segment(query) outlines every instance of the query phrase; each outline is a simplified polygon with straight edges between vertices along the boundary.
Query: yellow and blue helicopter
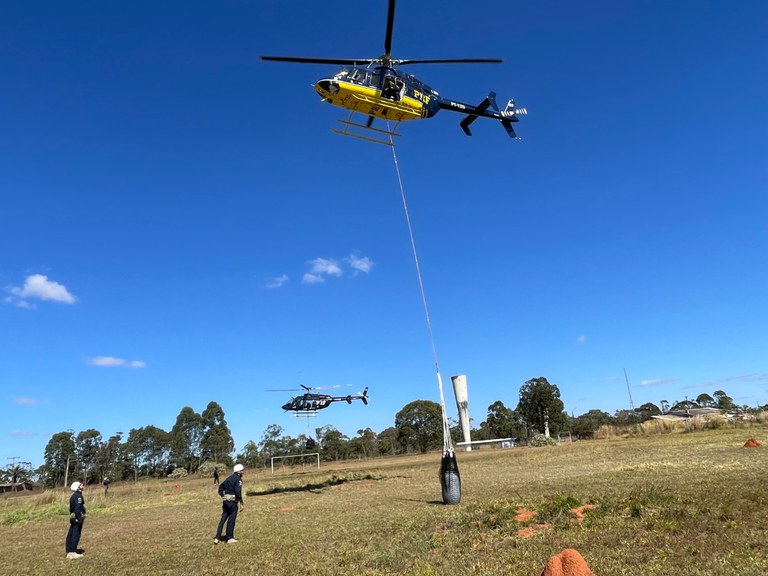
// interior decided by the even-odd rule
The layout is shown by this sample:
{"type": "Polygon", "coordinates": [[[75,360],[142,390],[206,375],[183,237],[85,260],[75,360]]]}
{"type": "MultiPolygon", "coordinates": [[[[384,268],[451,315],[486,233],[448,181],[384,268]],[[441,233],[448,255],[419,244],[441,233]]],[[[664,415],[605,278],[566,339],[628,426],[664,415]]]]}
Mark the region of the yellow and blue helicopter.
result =
{"type": "Polygon", "coordinates": [[[454,111],[467,116],[459,123],[466,135],[471,136],[470,126],[479,116],[499,120],[510,137],[518,139],[512,124],[519,121],[518,116],[527,114],[526,108],[516,108],[514,101],[510,99],[505,108],[500,111],[495,100],[495,93],[491,92],[479,105],[475,106],[441,97],[439,93],[410,74],[401,72],[396,67],[414,64],[459,63],[501,63],[502,59],[462,59],[398,60],[391,57],[391,48],[396,0],[389,0],[387,24],[384,46],[385,53],[377,58],[348,59],[262,56],[261,60],[285,62],[320,64],[333,64],[345,66],[332,75],[318,80],[313,87],[325,102],[350,110],[349,119],[339,121],[345,126],[344,130],[333,130],[341,134],[392,145],[392,136],[400,136],[395,131],[400,122],[433,117],[442,109],[454,111]],[[371,127],[375,118],[395,122],[395,128],[384,130],[371,127]],[[386,135],[386,139],[355,133],[355,129],[363,129],[375,133],[386,135]],[[353,118],[356,113],[369,116],[366,124],[354,123],[353,118]]]}

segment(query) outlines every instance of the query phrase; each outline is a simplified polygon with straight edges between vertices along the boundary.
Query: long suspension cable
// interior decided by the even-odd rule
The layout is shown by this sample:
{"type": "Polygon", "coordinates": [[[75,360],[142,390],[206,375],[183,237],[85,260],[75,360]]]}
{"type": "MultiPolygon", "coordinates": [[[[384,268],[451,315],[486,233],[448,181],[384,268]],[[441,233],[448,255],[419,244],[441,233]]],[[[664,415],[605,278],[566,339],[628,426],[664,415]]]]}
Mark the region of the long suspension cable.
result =
{"type": "Polygon", "coordinates": [[[450,427],[447,416],[442,384],[434,335],[432,328],[422,276],[410,217],[400,171],[395,148],[394,141],[390,138],[390,143],[404,210],[418,279],[427,326],[430,338],[434,364],[438,383],[441,405],[443,424],[444,447],[443,448],[444,453],[453,452],[453,447],[450,432],[450,427]]]}

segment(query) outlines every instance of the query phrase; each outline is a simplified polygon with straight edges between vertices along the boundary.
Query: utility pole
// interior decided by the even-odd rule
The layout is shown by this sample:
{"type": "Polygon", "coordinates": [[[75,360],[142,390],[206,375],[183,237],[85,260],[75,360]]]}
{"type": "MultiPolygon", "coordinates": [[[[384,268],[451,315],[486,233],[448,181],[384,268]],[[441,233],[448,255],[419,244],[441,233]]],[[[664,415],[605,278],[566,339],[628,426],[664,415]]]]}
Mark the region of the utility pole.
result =
{"type": "Polygon", "coordinates": [[[14,492],[16,491],[16,485],[17,481],[16,472],[16,461],[21,457],[17,456],[13,456],[15,457],[8,457],[7,459],[13,460],[12,461],[11,467],[13,476],[12,479],[12,484],[11,491],[14,492]]]}

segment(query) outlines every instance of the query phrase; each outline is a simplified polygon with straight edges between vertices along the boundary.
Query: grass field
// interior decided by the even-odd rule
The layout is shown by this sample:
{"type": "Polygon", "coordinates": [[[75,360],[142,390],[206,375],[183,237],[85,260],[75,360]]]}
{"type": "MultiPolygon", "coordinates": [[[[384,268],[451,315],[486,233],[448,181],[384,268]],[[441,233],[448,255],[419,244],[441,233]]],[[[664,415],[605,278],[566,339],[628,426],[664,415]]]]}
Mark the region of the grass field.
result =
{"type": "Polygon", "coordinates": [[[69,491],[62,489],[32,496],[0,498],[0,574],[154,575],[158,574],[357,575],[500,575],[539,576],[548,557],[568,547],[578,549],[597,576],[648,575],[717,575],[764,576],[768,571],[768,447],[744,448],[745,441],[753,437],[764,443],[768,436],[768,425],[761,425],[633,438],[615,438],[540,448],[485,449],[457,453],[462,479],[462,504],[443,506],[438,475],[440,454],[381,459],[280,472],[248,471],[244,477],[245,511],[238,517],[236,545],[212,544],[221,506],[211,479],[157,480],[113,484],[106,498],[99,487],[85,489],[88,515],[81,542],[86,558],[67,561],[64,556],[69,491]],[[588,504],[581,522],[570,510],[588,504]]]}

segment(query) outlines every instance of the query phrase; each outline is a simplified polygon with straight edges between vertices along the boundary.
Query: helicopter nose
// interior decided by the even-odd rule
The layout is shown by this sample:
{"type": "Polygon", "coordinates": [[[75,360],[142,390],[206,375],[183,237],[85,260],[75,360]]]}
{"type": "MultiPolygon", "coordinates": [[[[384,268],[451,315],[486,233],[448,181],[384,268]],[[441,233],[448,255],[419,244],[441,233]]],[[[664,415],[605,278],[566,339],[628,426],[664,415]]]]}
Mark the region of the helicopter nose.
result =
{"type": "Polygon", "coordinates": [[[289,402],[285,404],[282,407],[283,410],[287,410],[286,411],[291,409],[291,403],[289,402]]]}
{"type": "Polygon", "coordinates": [[[334,94],[338,93],[339,87],[337,83],[330,79],[324,79],[319,81],[318,80],[316,87],[318,91],[323,91],[327,93],[334,94]]]}

